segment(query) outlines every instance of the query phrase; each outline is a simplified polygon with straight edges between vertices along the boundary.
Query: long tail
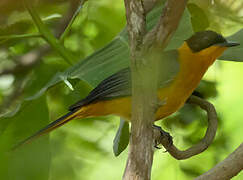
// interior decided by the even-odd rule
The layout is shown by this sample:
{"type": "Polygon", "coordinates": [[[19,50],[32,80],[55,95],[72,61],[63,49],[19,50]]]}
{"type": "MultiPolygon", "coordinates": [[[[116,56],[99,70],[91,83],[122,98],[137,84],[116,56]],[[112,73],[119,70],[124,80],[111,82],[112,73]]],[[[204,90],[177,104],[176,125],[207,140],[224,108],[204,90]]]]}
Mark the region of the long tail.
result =
{"type": "Polygon", "coordinates": [[[78,111],[74,111],[70,112],[66,114],[58,119],[49,124],[45,127],[37,132],[31,136],[22,141],[13,147],[12,150],[14,150],[25,144],[27,144],[31,142],[35,139],[47,133],[48,133],[61,126],[68,122],[74,118],[75,118],[78,113],[78,111]]]}

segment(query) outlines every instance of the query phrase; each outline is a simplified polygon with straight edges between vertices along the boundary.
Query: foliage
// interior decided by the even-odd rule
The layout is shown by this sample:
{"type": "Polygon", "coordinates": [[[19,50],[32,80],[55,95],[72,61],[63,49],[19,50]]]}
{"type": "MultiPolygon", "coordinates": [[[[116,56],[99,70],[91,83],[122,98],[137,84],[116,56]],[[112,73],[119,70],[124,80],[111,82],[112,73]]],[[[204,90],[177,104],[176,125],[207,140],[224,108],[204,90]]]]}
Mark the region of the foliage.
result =
{"type": "MultiPolygon", "coordinates": [[[[33,19],[31,17],[23,6],[22,2],[4,1],[0,3],[1,14],[0,25],[0,99],[2,115],[0,119],[0,157],[1,161],[0,170],[0,179],[93,179],[101,176],[107,179],[113,179],[121,176],[125,165],[126,151],[115,159],[112,154],[112,142],[119,122],[117,117],[111,116],[107,117],[91,118],[79,121],[74,121],[52,133],[49,143],[49,135],[36,140],[33,144],[29,144],[14,152],[7,152],[11,147],[19,141],[32,134],[48,123],[49,119],[53,120],[65,113],[68,106],[84,96],[104,78],[129,65],[129,50],[125,24],[124,9],[121,1],[114,3],[110,0],[95,1],[91,0],[84,5],[62,39],[52,34],[60,29],[60,22],[72,11],[79,6],[79,2],[74,0],[69,2],[55,0],[57,1],[35,1],[34,5],[35,9],[30,9],[33,19]],[[24,55],[38,52],[42,47],[46,48],[47,43],[53,49],[40,55],[41,60],[27,67],[28,58],[20,59],[24,55]],[[7,70],[15,70],[4,74],[7,70]]],[[[199,156],[183,162],[177,162],[166,154],[156,153],[153,174],[153,179],[159,179],[163,177],[167,179],[186,179],[194,177],[210,168],[232,150],[231,146],[237,144],[237,138],[232,135],[240,135],[239,130],[232,134],[229,129],[238,127],[224,122],[224,120],[228,122],[235,118],[235,123],[239,123],[238,116],[229,113],[226,108],[231,95],[221,95],[229,88],[240,88],[237,80],[243,73],[239,73],[234,77],[232,72],[219,78],[220,83],[215,83],[210,72],[197,89],[204,97],[214,101],[219,108],[220,122],[220,130],[214,144],[206,152],[199,156]],[[178,175],[172,175],[176,169],[178,175]],[[229,143],[234,138],[235,144],[229,143]],[[232,82],[230,78],[234,78],[232,82]]],[[[238,32],[227,39],[242,42],[241,46],[225,53],[220,59],[225,60],[242,61],[243,31],[239,31],[242,27],[242,20],[237,13],[232,14],[232,10],[221,1],[217,1],[213,11],[211,5],[206,5],[201,1],[192,1],[188,6],[178,29],[167,49],[172,49],[176,48],[195,31],[207,29],[215,29],[224,33],[223,26],[216,25],[220,18],[218,7],[224,7],[230,15],[224,15],[224,19],[229,18],[228,22],[234,21],[234,30],[231,26],[231,32],[238,32]]],[[[175,138],[175,142],[183,147],[187,147],[199,140],[205,129],[205,115],[197,108],[186,105],[181,111],[162,121],[161,125],[167,128],[175,138]]],[[[161,11],[161,7],[158,7],[147,16],[148,30],[154,25],[161,11]]],[[[115,138],[116,156],[126,147],[126,143],[122,143],[115,138]]],[[[223,69],[230,65],[220,61],[223,68],[219,70],[226,74],[230,69],[223,69]]],[[[233,105],[240,108],[241,102],[233,105]]],[[[120,128],[116,137],[124,130],[120,128]]],[[[129,128],[125,125],[126,134],[129,128]]]]}

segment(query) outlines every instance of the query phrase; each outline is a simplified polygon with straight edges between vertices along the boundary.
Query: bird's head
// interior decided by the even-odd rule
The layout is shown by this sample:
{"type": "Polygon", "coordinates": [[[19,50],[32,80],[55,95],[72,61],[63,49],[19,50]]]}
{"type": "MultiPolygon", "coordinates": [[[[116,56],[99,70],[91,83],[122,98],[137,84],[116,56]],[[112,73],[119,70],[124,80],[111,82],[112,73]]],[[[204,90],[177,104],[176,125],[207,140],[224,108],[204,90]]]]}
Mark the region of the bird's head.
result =
{"type": "Polygon", "coordinates": [[[239,43],[233,42],[228,42],[222,35],[217,33],[213,31],[207,30],[209,31],[203,31],[195,33],[195,34],[185,41],[185,44],[189,49],[192,53],[195,53],[199,55],[206,56],[210,56],[216,59],[218,57],[229,47],[231,47],[239,45],[239,43]]]}

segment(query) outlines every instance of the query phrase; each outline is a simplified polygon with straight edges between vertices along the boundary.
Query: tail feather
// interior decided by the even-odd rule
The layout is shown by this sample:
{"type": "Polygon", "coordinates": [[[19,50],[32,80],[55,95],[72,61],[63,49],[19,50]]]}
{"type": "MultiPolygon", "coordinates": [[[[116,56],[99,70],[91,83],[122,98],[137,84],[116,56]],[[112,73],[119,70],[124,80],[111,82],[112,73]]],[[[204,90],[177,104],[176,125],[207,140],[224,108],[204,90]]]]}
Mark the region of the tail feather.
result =
{"type": "Polygon", "coordinates": [[[40,130],[36,132],[36,133],[22,141],[13,147],[12,150],[14,150],[25,144],[27,144],[31,142],[35,139],[45,134],[50,132],[55,129],[63,125],[71,120],[76,117],[77,113],[77,111],[73,111],[71,112],[70,112],[66,114],[58,119],[47,125],[47,126],[40,130]]]}

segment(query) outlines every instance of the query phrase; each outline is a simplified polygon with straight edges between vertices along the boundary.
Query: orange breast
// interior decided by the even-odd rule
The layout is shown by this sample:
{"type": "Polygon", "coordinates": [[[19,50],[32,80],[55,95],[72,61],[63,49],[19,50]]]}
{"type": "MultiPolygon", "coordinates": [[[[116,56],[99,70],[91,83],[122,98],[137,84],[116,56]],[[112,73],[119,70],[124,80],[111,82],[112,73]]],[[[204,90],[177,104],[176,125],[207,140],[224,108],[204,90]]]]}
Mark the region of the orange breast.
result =
{"type": "Polygon", "coordinates": [[[181,107],[183,106],[185,102],[199,83],[202,78],[208,67],[209,66],[202,61],[204,60],[197,57],[197,58],[193,63],[190,55],[190,60],[189,57],[188,58],[186,54],[180,54],[181,58],[185,61],[180,63],[180,70],[174,81],[173,81],[171,85],[165,88],[159,90],[158,95],[160,99],[164,99],[166,103],[165,105],[159,108],[156,114],[156,119],[160,119],[165,117],[175,112],[181,107]]]}
{"type": "Polygon", "coordinates": [[[214,46],[201,51],[197,53],[192,53],[186,44],[183,44],[179,50],[179,54],[180,68],[179,72],[175,79],[170,86],[159,90],[158,95],[160,99],[164,99],[166,102],[166,104],[160,108],[158,110],[156,114],[156,120],[161,119],[175,112],[184,105],[185,102],[189,97],[198,85],[200,81],[210,65],[215,61],[217,57],[221,55],[226,48],[214,46]]]}

